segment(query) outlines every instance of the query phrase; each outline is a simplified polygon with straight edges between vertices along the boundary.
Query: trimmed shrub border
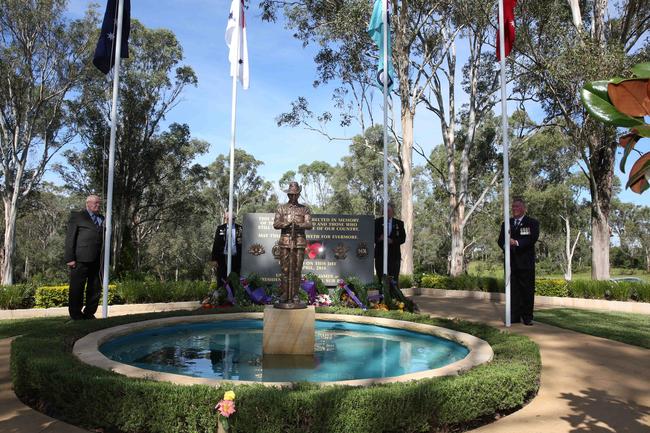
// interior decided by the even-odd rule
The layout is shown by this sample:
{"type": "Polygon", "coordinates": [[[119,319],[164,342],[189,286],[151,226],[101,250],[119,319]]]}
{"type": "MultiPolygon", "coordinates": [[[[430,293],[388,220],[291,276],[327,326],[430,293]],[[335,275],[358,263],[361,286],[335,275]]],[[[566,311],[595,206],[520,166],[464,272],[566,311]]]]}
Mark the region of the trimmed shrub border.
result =
{"type": "MultiPolygon", "coordinates": [[[[334,433],[417,432],[449,432],[484,424],[520,408],[538,392],[541,369],[541,361],[537,345],[526,337],[498,330],[486,325],[398,312],[369,311],[359,315],[434,325],[474,335],[491,345],[494,355],[492,361],[455,375],[399,383],[381,384],[366,387],[334,386],[320,387],[314,384],[300,383],[289,389],[254,385],[223,384],[217,387],[201,385],[185,386],[127,377],[82,363],[72,353],[73,343],[91,332],[149,319],[188,315],[184,312],[115,317],[103,320],[68,323],[63,319],[42,319],[44,326],[33,326],[13,343],[11,361],[14,390],[21,399],[61,420],[90,429],[100,428],[113,433],[214,433],[217,417],[213,407],[226,391],[232,389],[237,395],[237,411],[231,422],[232,432],[330,432],[334,433]]],[[[317,311],[353,314],[359,311],[341,309],[321,309],[317,311]]],[[[228,312],[260,311],[253,308],[228,312]]],[[[205,312],[199,311],[190,315],[205,316],[205,312]]]]}
{"type": "MultiPolygon", "coordinates": [[[[650,314],[650,303],[630,301],[620,301],[597,299],[571,298],[535,295],[535,308],[542,307],[558,307],[586,309],[641,314],[650,314]]],[[[494,302],[505,303],[505,294],[501,293],[464,290],[452,290],[425,288],[413,288],[409,289],[401,289],[406,296],[414,296],[416,297],[421,295],[444,298],[468,298],[477,299],[494,302]]],[[[415,301],[417,304],[417,297],[415,301]]]]}
{"type": "MultiPolygon", "coordinates": [[[[263,319],[263,313],[232,313],[228,314],[193,316],[185,316],[153,320],[122,325],[91,333],[80,339],[74,345],[73,352],[76,357],[85,363],[130,377],[170,382],[183,385],[201,384],[218,386],[225,383],[242,384],[261,384],[266,386],[291,387],[293,383],[285,382],[230,381],[186,376],[143,369],[111,360],[97,350],[101,344],[117,337],[146,329],[188,323],[249,319],[263,319]]],[[[367,324],[412,331],[435,336],[456,342],[468,348],[470,351],[465,358],[443,367],[394,377],[328,382],[318,382],[319,385],[330,385],[369,386],[374,384],[400,382],[458,374],[492,360],[494,352],[487,342],[466,333],[430,325],[376,317],[318,313],[315,320],[334,321],[367,324]]]]}

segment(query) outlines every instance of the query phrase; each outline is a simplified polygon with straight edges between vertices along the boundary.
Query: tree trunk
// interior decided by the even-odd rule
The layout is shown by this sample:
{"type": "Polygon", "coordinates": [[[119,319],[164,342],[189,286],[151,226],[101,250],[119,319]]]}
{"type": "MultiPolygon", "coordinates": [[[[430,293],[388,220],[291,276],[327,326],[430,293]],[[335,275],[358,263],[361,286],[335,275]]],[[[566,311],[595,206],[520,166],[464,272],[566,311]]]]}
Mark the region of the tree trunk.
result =
{"type": "Polygon", "coordinates": [[[566,281],[572,281],[572,257],[573,255],[571,247],[571,233],[570,229],[569,218],[568,218],[563,218],[565,223],[565,233],[566,231],[565,240],[565,258],[566,262],[565,273],[564,277],[566,281]]]}
{"type": "Polygon", "coordinates": [[[462,223],[462,218],[456,211],[451,219],[451,242],[450,261],[449,276],[455,277],[463,274],[465,270],[464,249],[465,248],[464,241],[464,226],[462,223]]]}
{"type": "Polygon", "coordinates": [[[592,270],[591,275],[593,280],[606,280],[610,278],[609,259],[610,233],[608,222],[608,219],[601,215],[600,218],[592,213],[592,270]]]}
{"type": "Polygon", "coordinates": [[[29,274],[30,270],[29,265],[29,256],[27,255],[25,256],[24,271],[24,275],[23,277],[25,280],[29,278],[29,274]]]}
{"type": "Polygon", "coordinates": [[[593,26],[594,32],[593,37],[599,44],[604,45],[605,41],[605,16],[608,4],[608,0],[595,0],[594,5],[594,15],[593,26]]]}
{"type": "Polygon", "coordinates": [[[414,223],[413,192],[412,185],[413,181],[412,176],[413,133],[413,114],[408,107],[402,107],[402,125],[403,139],[401,151],[402,169],[403,170],[400,183],[401,187],[401,215],[404,222],[404,226],[406,234],[406,240],[401,249],[402,260],[400,273],[407,275],[413,275],[413,245],[414,223]]]}
{"type": "Polygon", "coordinates": [[[2,268],[2,285],[13,285],[13,259],[15,251],[16,222],[17,214],[17,207],[14,200],[9,200],[5,198],[4,202],[5,212],[5,225],[4,242],[2,268]]]}
{"type": "Polygon", "coordinates": [[[650,249],[646,248],[645,247],[646,263],[646,272],[650,273],[650,249]]]}
{"type": "Polygon", "coordinates": [[[609,218],[615,158],[615,152],[617,144],[607,127],[597,127],[597,129],[589,135],[589,146],[590,150],[589,161],[591,205],[592,239],[592,280],[606,280],[610,278],[609,259],[610,235],[609,218]]]}

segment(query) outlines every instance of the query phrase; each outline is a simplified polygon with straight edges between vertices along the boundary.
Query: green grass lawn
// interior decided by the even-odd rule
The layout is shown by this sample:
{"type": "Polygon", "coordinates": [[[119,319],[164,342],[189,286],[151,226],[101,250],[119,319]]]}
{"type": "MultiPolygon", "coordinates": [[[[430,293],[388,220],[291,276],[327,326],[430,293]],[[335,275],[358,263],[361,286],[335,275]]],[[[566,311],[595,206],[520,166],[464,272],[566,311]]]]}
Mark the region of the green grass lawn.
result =
{"type": "Polygon", "coordinates": [[[650,315],[624,313],[602,312],[597,311],[561,308],[563,309],[547,309],[535,311],[535,320],[541,322],[578,332],[613,340],[645,348],[650,349],[650,315]]]}
{"type": "MultiPolygon", "coordinates": [[[[468,274],[489,277],[503,278],[503,269],[497,266],[487,270],[485,263],[479,262],[470,262],[468,268],[468,274]]],[[[611,278],[635,276],[650,284],[650,273],[637,269],[611,268],[610,273],[611,278]]],[[[538,271],[536,277],[540,278],[564,279],[564,275],[561,273],[546,273],[538,271]]],[[[583,279],[591,280],[591,272],[587,270],[579,272],[574,272],[572,276],[574,280],[583,279]]]]}

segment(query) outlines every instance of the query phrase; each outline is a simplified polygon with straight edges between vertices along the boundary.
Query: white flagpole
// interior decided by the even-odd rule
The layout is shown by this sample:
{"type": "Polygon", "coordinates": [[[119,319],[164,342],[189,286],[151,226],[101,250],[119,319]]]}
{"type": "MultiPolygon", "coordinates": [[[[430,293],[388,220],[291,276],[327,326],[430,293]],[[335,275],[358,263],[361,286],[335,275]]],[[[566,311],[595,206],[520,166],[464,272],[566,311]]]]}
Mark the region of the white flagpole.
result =
{"type": "Polygon", "coordinates": [[[105,228],[104,245],[103,278],[103,289],[102,318],[107,318],[108,314],[108,293],[111,245],[113,192],[114,172],[117,110],[119,87],[119,80],[123,19],[123,6],[124,0],[119,0],[118,7],[118,13],[117,32],[115,42],[115,57],[111,117],[110,143],[109,152],[109,164],[105,228]]]}
{"type": "Polygon", "coordinates": [[[501,83],[502,127],[503,161],[503,200],[504,224],[505,282],[506,308],[505,306],[505,323],[506,327],[511,327],[511,289],[510,248],[510,226],[509,221],[510,217],[509,182],[509,154],[508,131],[508,124],[506,90],[505,57],[505,25],[503,0],[499,0],[499,18],[500,24],[499,28],[501,83]]]}
{"type": "MultiPolygon", "coordinates": [[[[235,140],[236,132],[236,117],[237,95],[237,81],[239,74],[239,63],[237,63],[237,70],[233,71],[231,65],[231,72],[235,72],[232,78],[232,94],[231,119],[230,163],[229,186],[228,221],[227,230],[227,275],[230,275],[232,268],[232,247],[233,207],[234,173],[235,140]]],[[[236,0],[235,16],[237,25],[235,31],[233,44],[239,60],[240,53],[241,25],[241,0],[236,0]]]]}
{"type": "MultiPolygon", "coordinates": [[[[383,26],[383,55],[384,57],[382,78],[383,82],[384,115],[383,128],[383,151],[384,155],[383,162],[383,193],[384,197],[383,210],[383,275],[387,275],[388,257],[388,220],[387,216],[388,206],[388,133],[387,125],[388,121],[388,80],[389,76],[388,49],[388,34],[389,30],[388,23],[388,0],[382,0],[383,6],[382,16],[383,26]]],[[[387,286],[385,289],[390,290],[387,286]]]]}

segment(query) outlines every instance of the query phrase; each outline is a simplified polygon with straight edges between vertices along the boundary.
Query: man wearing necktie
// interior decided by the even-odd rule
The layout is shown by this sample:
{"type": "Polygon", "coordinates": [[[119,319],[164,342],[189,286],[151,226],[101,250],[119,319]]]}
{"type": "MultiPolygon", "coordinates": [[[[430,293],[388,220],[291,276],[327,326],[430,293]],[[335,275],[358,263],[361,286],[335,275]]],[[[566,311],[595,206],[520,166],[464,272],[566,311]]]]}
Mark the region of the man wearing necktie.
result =
{"type": "Polygon", "coordinates": [[[104,233],[104,217],[99,213],[101,205],[101,198],[95,195],[89,195],[86,200],[86,209],[71,212],[67,227],[65,243],[65,261],[70,271],[69,296],[69,315],[73,320],[88,319],[95,319],[94,315],[97,309],[101,293],[100,275],[102,258],[102,249],[104,233]]]}
{"type": "MultiPolygon", "coordinates": [[[[227,260],[228,252],[227,241],[228,219],[228,212],[224,212],[224,224],[218,226],[216,230],[211,255],[211,264],[217,268],[217,278],[219,287],[223,286],[223,280],[227,279],[227,260]]],[[[236,215],[233,215],[232,234],[232,252],[231,271],[236,272],[239,276],[241,269],[241,260],[242,254],[241,250],[242,244],[242,226],[234,222],[236,215]]]]}
{"type": "MultiPolygon", "coordinates": [[[[404,224],[401,220],[394,218],[394,212],[392,204],[389,203],[387,212],[388,236],[388,252],[387,275],[392,277],[395,282],[399,283],[399,276],[401,260],[401,251],[400,246],[406,241],[406,234],[404,228],[404,224]]],[[[374,248],[375,254],[375,267],[376,273],[380,281],[383,274],[383,217],[375,219],[375,234],[374,238],[375,244],[374,248]]]]}
{"type": "MultiPolygon", "coordinates": [[[[518,323],[522,320],[525,325],[532,325],[533,316],[535,285],[535,245],[539,236],[539,221],[526,215],[526,205],[523,199],[515,198],[512,203],[512,217],[509,222],[510,230],[511,292],[511,323],[518,323]]],[[[504,224],[502,224],[498,242],[499,246],[503,251],[505,237],[504,224]]]]}

